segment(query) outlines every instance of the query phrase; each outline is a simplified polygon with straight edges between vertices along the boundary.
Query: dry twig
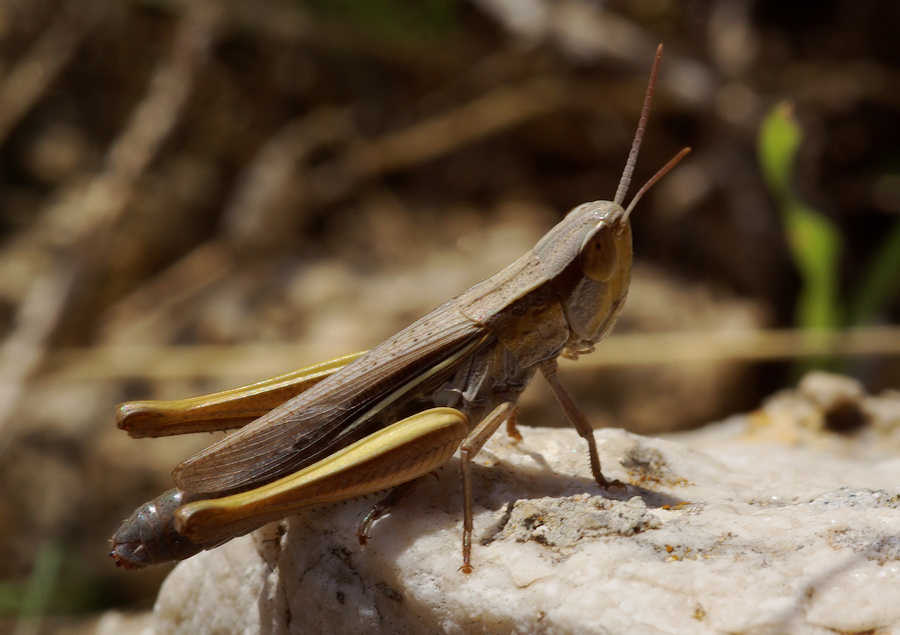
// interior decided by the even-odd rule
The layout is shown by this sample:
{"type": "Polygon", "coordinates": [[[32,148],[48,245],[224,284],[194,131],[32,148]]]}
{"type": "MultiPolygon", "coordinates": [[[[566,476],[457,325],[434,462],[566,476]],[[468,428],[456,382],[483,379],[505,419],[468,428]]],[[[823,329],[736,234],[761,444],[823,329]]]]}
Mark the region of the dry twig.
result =
{"type": "Polygon", "coordinates": [[[189,94],[197,68],[205,59],[212,37],[217,16],[212,4],[198,3],[179,26],[174,42],[171,57],[160,64],[151,79],[147,95],[138,106],[126,127],[113,144],[107,155],[105,169],[90,181],[71,187],[46,208],[32,225],[15,237],[0,255],[0,295],[16,299],[24,294],[29,282],[47,265],[50,251],[69,250],[74,260],[77,248],[104,228],[110,227],[126,207],[138,179],[145,170],[176,123],[189,94]]]}
{"type": "MultiPolygon", "coordinates": [[[[158,150],[162,142],[172,129],[186,100],[196,67],[204,58],[212,37],[215,14],[206,6],[197,5],[197,9],[188,15],[179,27],[171,59],[161,64],[154,76],[147,96],[138,107],[128,125],[109,151],[106,170],[81,189],[73,189],[45,211],[37,223],[2,254],[0,281],[17,280],[25,297],[19,307],[19,321],[11,337],[5,342],[0,359],[0,431],[7,424],[26,382],[42,363],[48,341],[62,320],[78,271],[76,261],[87,240],[110,226],[124,209],[138,179],[158,150]],[[38,253],[23,259],[22,250],[38,253]],[[21,271],[24,262],[31,265],[31,271],[21,271]]],[[[87,247],[88,258],[97,256],[87,247]]]]}
{"type": "MultiPolygon", "coordinates": [[[[826,355],[839,356],[900,355],[900,327],[869,327],[841,331],[766,330],[752,331],[688,332],[614,335],[605,340],[595,352],[574,362],[562,360],[562,365],[572,372],[589,372],[604,368],[669,364],[779,360],[826,355]]],[[[47,375],[47,381],[115,380],[125,378],[160,380],[205,377],[248,379],[282,373],[328,356],[329,352],[313,344],[301,346],[287,343],[226,346],[184,346],[162,347],[114,346],[56,352],[51,360],[54,370],[47,375]]],[[[331,356],[349,351],[330,351],[331,356]]]]}
{"type": "Polygon", "coordinates": [[[81,43],[98,21],[100,11],[91,3],[85,3],[76,11],[65,9],[59,12],[53,23],[49,26],[0,83],[0,144],[4,141],[11,131],[41,98],[62,70],[69,64],[81,43]]]}

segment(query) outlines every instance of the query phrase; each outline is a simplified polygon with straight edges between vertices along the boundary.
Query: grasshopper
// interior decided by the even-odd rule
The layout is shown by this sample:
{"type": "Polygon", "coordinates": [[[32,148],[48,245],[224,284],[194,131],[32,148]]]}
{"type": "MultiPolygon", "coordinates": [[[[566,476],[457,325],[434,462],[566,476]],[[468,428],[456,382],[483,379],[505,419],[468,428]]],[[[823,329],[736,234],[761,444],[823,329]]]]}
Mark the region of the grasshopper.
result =
{"type": "Polygon", "coordinates": [[[611,329],[625,301],[630,279],[632,244],[629,215],[646,191],[691,149],[681,150],[638,191],[627,207],[623,207],[647,121],[663,45],[658,46],[638,126],[614,200],[590,202],[575,207],[528,252],[503,270],[445,303],[373,349],[345,356],[245,387],[179,401],[133,401],[118,406],[118,426],[136,437],[241,428],[178,465],[172,473],[176,487],[139,507],[113,535],[111,555],[120,566],[134,568],[188,557],[300,510],[380,492],[390,492],[362,519],[357,534],[364,545],[373,523],[420,478],[444,464],[459,449],[464,513],[461,572],[471,573],[472,497],[471,462],[489,437],[504,423],[513,439],[521,439],[516,426],[517,398],[538,370],[548,382],[566,416],[586,442],[593,477],[603,489],[613,485],[602,474],[592,427],[557,378],[557,357],[575,358],[590,351],[611,329]]]}

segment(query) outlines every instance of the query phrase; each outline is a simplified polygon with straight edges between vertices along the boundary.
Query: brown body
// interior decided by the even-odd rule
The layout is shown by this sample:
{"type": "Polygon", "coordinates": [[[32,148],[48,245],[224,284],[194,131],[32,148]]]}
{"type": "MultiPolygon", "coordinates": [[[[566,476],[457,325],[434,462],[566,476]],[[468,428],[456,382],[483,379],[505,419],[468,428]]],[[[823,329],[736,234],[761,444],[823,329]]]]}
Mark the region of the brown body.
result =
{"type": "Polygon", "coordinates": [[[193,495],[220,495],[250,488],[293,472],[399,419],[432,405],[458,408],[476,422],[502,401],[515,401],[536,370],[537,363],[556,358],[564,349],[581,350],[610,327],[627,291],[631,260],[631,232],[626,228],[617,239],[621,264],[608,282],[586,281],[577,258],[584,237],[599,225],[606,226],[623,208],[604,202],[577,207],[531,251],[505,269],[439,307],[329,377],[178,466],[172,474],[178,488],[193,495]],[[600,304],[603,325],[592,325],[589,317],[599,313],[584,304],[588,300],[600,304]],[[423,374],[448,360],[452,362],[428,378],[423,374]],[[575,326],[566,320],[574,314],[575,326]]]}
{"type": "MultiPolygon", "coordinates": [[[[555,379],[557,356],[575,357],[590,350],[612,327],[627,295],[632,259],[629,214],[641,191],[626,211],[621,204],[644,125],[656,69],[655,63],[642,120],[617,200],[587,203],[574,208],[529,251],[508,267],[437,308],[370,351],[236,391],[174,403],[134,402],[120,407],[120,425],[139,437],[198,429],[237,427],[258,413],[257,419],[177,466],[172,474],[177,488],[140,507],[113,537],[113,557],[127,567],[186,557],[297,509],[400,486],[443,464],[459,446],[461,450],[466,519],[463,542],[464,570],[470,570],[471,494],[467,465],[486,440],[504,420],[514,432],[515,401],[538,369],[545,375],[567,414],[588,443],[594,479],[605,486],[590,426],[555,379]],[[275,390],[297,395],[263,413],[275,390]]],[[[361,531],[361,540],[379,511],[375,510],[361,531]]],[[[669,170],[683,152],[655,177],[669,170]]]]}

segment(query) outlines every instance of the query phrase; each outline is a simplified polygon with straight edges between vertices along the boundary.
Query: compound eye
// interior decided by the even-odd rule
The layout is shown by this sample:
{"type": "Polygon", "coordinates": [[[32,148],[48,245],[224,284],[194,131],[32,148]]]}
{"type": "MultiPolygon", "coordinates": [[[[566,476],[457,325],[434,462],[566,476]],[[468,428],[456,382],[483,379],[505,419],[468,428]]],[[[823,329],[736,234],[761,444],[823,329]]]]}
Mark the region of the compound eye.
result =
{"type": "Polygon", "coordinates": [[[601,224],[585,241],[581,250],[581,265],[584,274],[591,279],[600,282],[608,281],[615,271],[617,262],[617,251],[615,231],[611,225],[601,224]]]}

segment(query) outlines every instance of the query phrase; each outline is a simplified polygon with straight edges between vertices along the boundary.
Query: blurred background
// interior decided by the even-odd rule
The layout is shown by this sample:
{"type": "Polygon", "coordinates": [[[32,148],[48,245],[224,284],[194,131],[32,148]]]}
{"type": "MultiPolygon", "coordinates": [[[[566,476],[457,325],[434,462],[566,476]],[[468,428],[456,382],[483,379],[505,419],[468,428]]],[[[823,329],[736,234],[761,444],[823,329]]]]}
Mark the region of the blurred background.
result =
{"type": "MultiPolygon", "coordinates": [[[[169,469],[213,437],[132,440],[114,427],[114,406],[127,399],[177,398],[239,385],[376,344],[423,313],[514,260],[577,203],[613,197],[636,123],[654,50],[660,40],[666,46],[655,101],[634,181],[639,185],[684,145],[695,151],[645,198],[633,216],[635,263],[630,297],[613,337],[561,373],[596,426],[620,426],[648,435],[687,429],[750,409],[815,366],[857,377],[871,393],[900,387],[900,230],[900,3],[835,0],[806,5],[769,1],[421,0],[219,2],[211,0],[3,0],[0,4],[0,323],[0,631],[85,630],[102,609],[146,609],[168,568],[122,573],[106,558],[108,536],[134,507],[170,486],[169,469]]],[[[539,381],[523,397],[524,425],[561,425],[563,417],[539,381]]]]}

